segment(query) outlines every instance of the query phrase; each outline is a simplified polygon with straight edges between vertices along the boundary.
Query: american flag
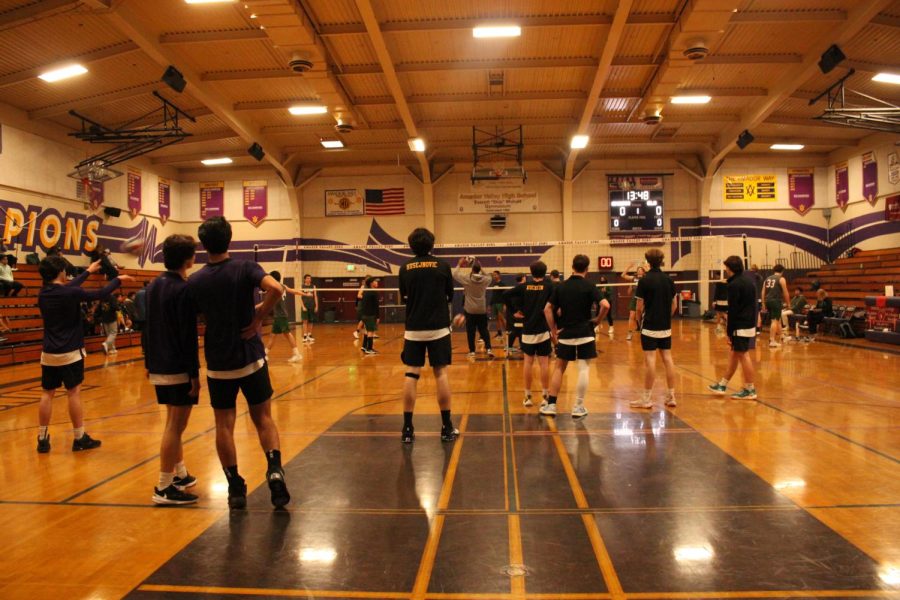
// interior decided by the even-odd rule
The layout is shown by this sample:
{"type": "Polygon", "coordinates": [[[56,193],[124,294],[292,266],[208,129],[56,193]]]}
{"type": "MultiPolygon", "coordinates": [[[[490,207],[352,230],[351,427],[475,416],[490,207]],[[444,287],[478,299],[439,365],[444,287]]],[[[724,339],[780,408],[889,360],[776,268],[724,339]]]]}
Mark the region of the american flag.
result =
{"type": "Polygon", "coordinates": [[[404,188],[388,188],[386,189],[365,189],[365,208],[366,214],[377,215],[400,215],[405,214],[405,209],[404,188]]]}

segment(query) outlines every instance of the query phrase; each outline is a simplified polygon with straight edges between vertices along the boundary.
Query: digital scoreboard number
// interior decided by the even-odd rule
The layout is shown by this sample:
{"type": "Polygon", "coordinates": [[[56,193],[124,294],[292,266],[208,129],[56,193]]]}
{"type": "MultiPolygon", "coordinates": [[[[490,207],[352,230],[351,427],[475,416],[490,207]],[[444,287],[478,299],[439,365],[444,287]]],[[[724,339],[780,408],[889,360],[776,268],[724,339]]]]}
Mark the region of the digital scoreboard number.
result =
{"type": "Polygon", "coordinates": [[[610,217],[610,233],[645,232],[664,232],[663,190],[641,189],[619,190],[609,189],[610,217]]]}

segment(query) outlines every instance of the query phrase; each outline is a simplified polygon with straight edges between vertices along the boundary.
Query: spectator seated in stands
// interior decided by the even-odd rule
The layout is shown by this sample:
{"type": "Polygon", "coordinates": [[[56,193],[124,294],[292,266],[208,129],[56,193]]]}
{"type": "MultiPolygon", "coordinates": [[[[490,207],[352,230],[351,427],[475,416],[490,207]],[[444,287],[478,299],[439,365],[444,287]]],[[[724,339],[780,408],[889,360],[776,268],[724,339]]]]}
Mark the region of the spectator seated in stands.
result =
{"type": "Polygon", "coordinates": [[[15,281],[13,276],[12,267],[9,263],[9,255],[4,254],[0,256],[0,295],[5,296],[16,296],[25,287],[20,283],[15,281]]]}
{"type": "Polygon", "coordinates": [[[791,300],[790,307],[782,312],[782,325],[787,336],[792,329],[795,331],[795,337],[799,337],[799,325],[806,320],[805,314],[808,302],[800,287],[797,287],[791,300]]]}
{"type": "Polygon", "coordinates": [[[819,326],[824,322],[825,318],[834,316],[833,304],[827,293],[822,287],[817,292],[817,302],[815,306],[808,311],[807,318],[807,322],[809,327],[810,341],[815,339],[819,326]]]}

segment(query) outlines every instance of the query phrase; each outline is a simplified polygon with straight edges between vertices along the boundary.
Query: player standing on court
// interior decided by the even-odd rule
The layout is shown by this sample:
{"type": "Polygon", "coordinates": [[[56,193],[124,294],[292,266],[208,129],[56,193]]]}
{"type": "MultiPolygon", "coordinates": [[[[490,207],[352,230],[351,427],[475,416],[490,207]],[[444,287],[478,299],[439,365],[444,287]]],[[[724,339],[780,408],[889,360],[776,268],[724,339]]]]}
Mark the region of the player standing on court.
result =
{"type": "Polygon", "coordinates": [[[764,280],[762,298],[765,308],[769,315],[770,321],[770,335],[769,348],[775,348],[780,347],[782,312],[785,308],[790,306],[790,297],[786,280],[783,275],[785,269],[783,265],[777,263],[773,268],[773,274],[764,280]]]}
{"type": "Polygon", "coordinates": [[[533,377],[533,364],[536,357],[539,365],[542,394],[542,405],[547,402],[549,395],[549,359],[552,349],[549,328],[544,311],[554,288],[553,284],[545,279],[547,270],[546,264],[541,261],[537,261],[530,266],[533,281],[519,284],[506,292],[503,296],[511,299],[515,298],[521,307],[520,317],[523,322],[523,331],[521,341],[521,346],[524,356],[523,368],[524,390],[525,395],[523,403],[525,407],[533,406],[531,388],[533,377]]]}
{"type": "Polygon", "coordinates": [[[292,349],[292,355],[288,362],[293,363],[301,360],[302,356],[299,350],[295,336],[291,332],[290,323],[285,300],[286,294],[299,295],[303,295],[298,291],[286,286],[282,283],[282,277],[279,271],[273,271],[269,274],[279,285],[282,291],[273,309],[273,322],[270,336],[265,346],[265,351],[267,359],[270,350],[273,345],[275,340],[278,335],[283,335],[290,345],[292,349]]]}
{"type": "Polygon", "coordinates": [[[675,366],[671,355],[672,333],[672,317],[677,309],[676,289],[672,278],[661,271],[664,255],[660,250],[655,248],[647,251],[645,257],[651,269],[638,281],[636,296],[636,321],[642,323],[641,334],[641,343],[645,358],[644,381],[644,389],[641,398],[633,401],[629,404],[635,408],[653,408],[651,396],[655,378],[657,349],[661,355],[666,372],[667,390],[665,405],[671,407],[676,407],[675,390],[675,366]]]}
{"type": "Polygon", "coordinates": [[[726,395],[728,383],[740,364],[744,379],[744,388],[730,397],[737,399],[757,399],[757,394],[754,384],[755,370],[749,351],[755,348],[758,294],[753,279],[744,275],[743,262],[739,256],[730,256],[724,262],[728,284],[727,340],[731,348],[728,367],[725,375],[716,383],[709,386],[709,390],[719,395],[726,395]]]}

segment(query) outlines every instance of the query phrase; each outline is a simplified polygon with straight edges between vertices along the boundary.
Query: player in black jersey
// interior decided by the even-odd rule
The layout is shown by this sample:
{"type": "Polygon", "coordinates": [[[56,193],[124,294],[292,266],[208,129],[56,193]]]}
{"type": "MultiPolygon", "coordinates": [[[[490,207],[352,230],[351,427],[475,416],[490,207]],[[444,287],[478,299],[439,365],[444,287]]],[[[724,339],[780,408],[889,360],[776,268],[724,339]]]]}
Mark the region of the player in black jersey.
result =
{"type": "Polygon", "coordinates": [[[404,404],[404,423],[401,439],[403,443],[410,443],[415,439],[412,418],[416,400],[418,380],[427,355],[436,379],[437,398],[441,413],[442,422],[441,441],[454,441],[460,434],[451,421],[451,392],[447,370],[452,357],[449,305],[454,297],[453,280],[450,265],[430,254],[434,246],[434,234],[424,228],[416,228],[408,237],[409,245],[415,256],[400,267],[399,284],[400,296],[406,306],[404,344],[401,359],[406,367],[403,398],[404,404]]]}
{"type": "MultiPolygon", "coordinates": [[[[511,297],[504,294],[504,303],[506,307],[507,340],[506,343],[506,356],[508,357],[516,351],[514,344],[518,337],[521,350],[522,342],[521,338],[523,329],[523,320],[515,315],[520,313],[521,307],[519,298],[515,297],[511,297]]],[[[515,282],[517,286],[523,284],[527,278],[524,274],[516,275],[515,282]]]]}
{"type": "Polygon", "coordinates": [[[533,407],[531,392],[533,373],[533,364],[536,356],[539,364],[543,403],[547,402],[549,394],[549,358],[552,348],[549,329],[544,313],[544,309],[551,296],[554,287],[552,283],[545,280],[547,265],[539,260],[530,266],[533,281],[519,284],[504,294],[505,302],[515,302],[520,308],[515,316],[523,322],[523,330],[521,340],[521,347],[524,354],[523,373],[525,393],[524,407],[533,407]]]}
{"type": "Polygon", "coordinates": [[[583,402],[589,380],[589,365],[588,361],[597,357],[596,343],[593,328],[596,323],[591,317],[592,306],[601,300],[599,289],[585,279],[591,261],[586,255],[580,254],[574,257],[572,265],[574,273],[562,283],[554,287],[552,295],[544,310],[553,343],[558,341],[557,352],[557,367],[552,376],[547,404],[541,406],[540,413],[549,416],[555,416],[557,412],[556,401],[562,382],[562,376],[570,362],[576,362],[578,373],[576,392],[576,401],[571,414],[572,418],[581,418],[588,414],[583,402]]]}

